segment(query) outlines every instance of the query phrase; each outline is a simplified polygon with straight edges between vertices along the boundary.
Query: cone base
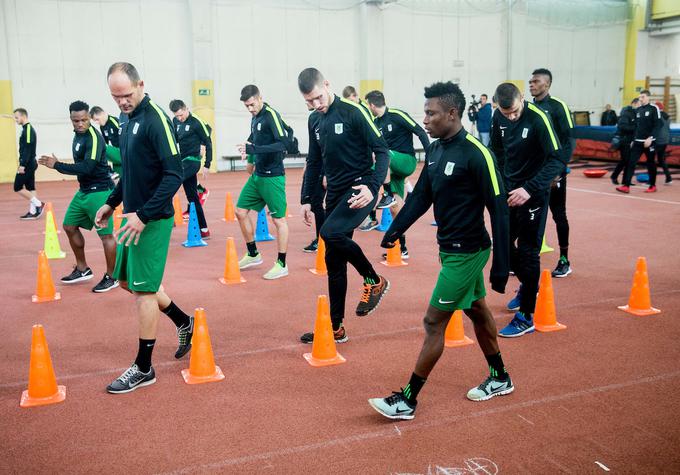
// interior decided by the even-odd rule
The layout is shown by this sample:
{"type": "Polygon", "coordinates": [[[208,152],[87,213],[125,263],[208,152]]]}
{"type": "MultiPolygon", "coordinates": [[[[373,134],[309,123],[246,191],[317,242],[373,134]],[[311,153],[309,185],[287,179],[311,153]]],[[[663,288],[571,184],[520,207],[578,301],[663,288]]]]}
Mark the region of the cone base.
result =
{"type": "Polygon", "coordinates": [[[190,369],[185,369],[181,371],[182,375],[184,379],[187,384],[198,384],[212,382],[216,382],[225,379],[225,376],[219,366],[215,366],[215,371],[212,375],[206,376],[195,376],[190,373],[190,369]]]}
{"type": "Polygon", "coordinates": [[[55,394],[51,396],[43,398],[38,398],[29,396],[28,390],[23,390],[20,402],[20,406],[25,408],[46,405],[58,403],[64,401],[66,396],[66,387],[62,385],[59,385],[55,394]]]}
{"type": "Polygon", "coordinates": [[[55,293],[54,297],[50,298],[51,297],[40,297],[36,295],[32,295],[32,302],[35,303],[42,303],[47,302],[56,301],[61,299],[61,295],[59,292],[55,292],[55,293]]]}
{"type": "Polygon", "coordinates": [[[233,285],[242,283],[247,282],[245,281],[247,280],[240,276],[240,280],[234,280],[226,279],[223,277],[218,279],[220,283],[224,284],[225,285],[233,285]]]}
{"type": "Polygon", "coordinates": [[[220,219],[224,222],[234,222],[238,220],[234,217],[233,219],[228,219],[224,218],[220,219]]]}
{"type": "Polygon", "coordinates": [[[188,241],[188,240],[182,243],[182,246],[190,248],[191,247],[203,247],[208,245],[205,241],[201,239],[202,240],[192,242],[188,241]]]}
{"type": "Polygon", "coordinates": [[[379,263],[388,267],[393,267],[408,266],[408,263],[404,262],[403,260],[400,262],[396,263],[392,263],[385,260],[386,261],[382,261],[379,263]]]}
{"type": "Polygon", "coordinates": [[[50,259],[63,259],[66,257],[66,253],[62,251],[59,252],[55,254],[48,254],[46,253],[47,258],[50,259]]]}
{"type": "Polygon", "coordinates": [[[320,271],[315,268],[313,269],[308,269],[309,271],[310,272],[316,275],[324,276],[327,275],[327,271],[320,271]]]}
{"type": "Polygon", "coordinates": [[[551,252],[555,251],[554,250],[553,248],[549,247],[545,246],[547,247],[542,247],[540,251],[540,254],[551,252]]]}
{"type": "Polygon", "coordinates": [[[564,330],[567,328],[566,325],[564,325],[558,322],[554,323],[556,324],[544,325],[535,324],[535,330],[539,332],[550,332],[564,330]]]}
{"type": "Polygon", "coordinates": [[[321,367],[340,364],[345,363],[347,360],[338,353],[331,359],[322,359],[316,358],[310,353],[304,353],[303,356],[311,366],[317,367],[321,367]]]}
{"type": "Polygon", "coordinates": [[[631,314],[638,316],[648,316],[657,314],[661,313],[661,310],[651,307],[648,309],[641,309],[633,308],[628,305],[618,306],[617,308],[631,314]]]}
{"type": "Polygon", "coordinates": [[[275,238],[271,235],[269,235],[265,237],[256,238],[255,241],[258,242],[262,242],[275,240],[275,238]]]}
{"type": "Polygon", "coordinates": [[[449,347],[449,348],[466,346],[474,344],[473,340],[466,336],[464,336],[462,340],[455,340],[449,339],[445,340],[445,347],[449,347]]]}

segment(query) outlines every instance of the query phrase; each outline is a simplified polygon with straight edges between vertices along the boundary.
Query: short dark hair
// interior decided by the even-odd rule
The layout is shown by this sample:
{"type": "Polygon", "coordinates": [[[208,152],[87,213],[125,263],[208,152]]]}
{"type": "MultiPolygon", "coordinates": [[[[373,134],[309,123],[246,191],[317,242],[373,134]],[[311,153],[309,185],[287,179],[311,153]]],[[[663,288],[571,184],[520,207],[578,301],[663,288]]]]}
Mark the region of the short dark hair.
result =
{"type": "Polygon", "coordinates": [[[131,82],[135,85],[139,83],[141,79],[137,69],[131,63],[125,62],[116,62],[109,67],[107,74],[107,80],[114,72],[118,71],[122,72],[127,75],[131,82]]]}
{"type": "Polygon", "coordinates": [[[323,75],[318,69],[309,67],[301,71],[298,77],[298,85],[299,89],[302,94],[306,94],[310,92],[317,86],[322,85],[325,79],[323,75]]]}
{"type": "Polygon", "coordinates": [[[343,98],[348,98],[352,95],[356,95],[357,94],[356,90],[353,86],[349,85],[345,87],[342,92],[343,98]]]}
{"type": "Polygon", "coordinates": [[[464,95],[458,85],[451,82],[450,80],[446,82],[438,82],[424,88],[424,95],[426,99],[434,98],[438,98],[440,103],[444,106],[450,109],[453,108],[458,111],[458,115],[462,118],[466,103],[464,95]]]}
{"type": "Polygon", "coordinates": [[[89,112],[90,117],[92,118],[96,115],[104,112],[102,108],[98,106],[92,106],[89,112]]]}
{"type": "Polygon", "coordinates": [[[644,89],[640,91],[640,94],[644,94],[648,96],[651,96],[651,92],[647,89],[644,89]]]}
{"type": "Polygon", "coordinates": [[[480,95],[480,99],[482,97],[486,97],[484,98],[488,99],[488,95],[484,93],[480,95]]]}
{"type": "Polygon", "coordinates": [[[385,107],[386,103],[384,95],[381,91],[373,90],[366,94],[365,98],[367,102],[377,107],[385,107]]]}
{"type": "Polygon", "coordinates": [[[181,100],[179,99],[175,99],[171,101],[170,100],[169,106],[170,110],[174,113],[181,109],[186,108],[186,104],[181,100]]]}
{"type": "Polygon", "coordinates": [[[521,93],[519,89],[516,85],[512,83],[507,82],[499,85],[496,90],[494,94],[494,102],[497,103],[500,108],[505,109],[511,108],[515,101],[515,100],[521,98],[521,93]]]}
{"type": "Polygon", "coordinates": [[[243,87],[240,94],[240,101],[244,102],[248,100],[253,97],[261,95],[260,94],[260,92],[257,86],[250,84],[243,87]]]}
{"type": "Polygon", "coordinates": [[[637,98],[634,98],[631,102],[631,104],[635,104],[639,102],[639,98],[635,97],[637,98]]]}
{"type": "Polygon", "coordinates": [[[18,113],[24,116],[28,117],[28,113],[26,109],[24,108],[17,108],[15,109],[14,109],[13,113],[18,113]]]}
{"type": "Polygon", "coordinates": [[[89,105],[83,101],[78,100],[73,102],[69,105],[69,111],[70,113],[83,111],[88,112],[89,110],[89,105]]]}
{"type": "Polygon", "coordinates": [[[545,75],[549,77],[550,83],[552,83],[552,74],[549,69],[543,68],[537,68],[539,69],[535,69],[532,73],[532,75],[545,75]]]}

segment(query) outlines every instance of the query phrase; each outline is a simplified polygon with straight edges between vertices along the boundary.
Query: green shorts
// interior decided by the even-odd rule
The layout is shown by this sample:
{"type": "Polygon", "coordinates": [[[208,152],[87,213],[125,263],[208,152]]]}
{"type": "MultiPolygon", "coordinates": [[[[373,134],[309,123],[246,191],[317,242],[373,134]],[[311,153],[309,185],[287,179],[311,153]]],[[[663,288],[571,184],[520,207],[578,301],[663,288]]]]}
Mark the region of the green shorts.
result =
{"type": "Polygon", "coordinates": [[[469,309],[473,302],[486,296],[484,281],[483,270],[491,253],[489,248],[472,253],[450,253],[440,252],[441,268],[437,283],[430,299],[430,305],[440,310],[452,312],[459,309],[469,309]]]}
{"type": "MultiPolygon", "coordinates": [[[[74,196],[69,205],[64,218],[63,225],[70,226],[75,226],[89,230],[93,228],[97,211],[105,204],[112,190],[108,190],[97,192],[85,193],[79,190],[74,196]]],[[[107,226],[96,231],[100,235],[110,235],[113,231],[113,220],[109,218],[107,226]]]]}
{"type": "Polygon", "coordinates": [[[174,219],[170,217],[164,219],[149,221],[142,232],[137,245],[126,246],[118,243],[115,267],[112,278],[127,282],[129,290],[141,292],[157,292],[161,285],[165,267],[174,219]]]}
{"type": "Polygon", "coordinates": [[[416,168],[417,160],[414,156],[390,150],[390,181],[393,192],[404,198],[405,194],[405,179],[412,174],[413,174],[416,168]]]}
{"type": "Polygon", "coordinates": [[[250,209],[258,212],[262,210],[266,203],[272,218],[285,218],[287,206],[285,190],[285,176],[263,177],[252,174],[242,189],[237,202],[237,207],[243,209],[250,209]]]}
{"type": "Polygon", "coordinates": [[[122,164],[120,150],[119,148],[110,145],[106,145],[106,158],[112,165],[113,170],[120,175],[122,168],[122,164]]]}

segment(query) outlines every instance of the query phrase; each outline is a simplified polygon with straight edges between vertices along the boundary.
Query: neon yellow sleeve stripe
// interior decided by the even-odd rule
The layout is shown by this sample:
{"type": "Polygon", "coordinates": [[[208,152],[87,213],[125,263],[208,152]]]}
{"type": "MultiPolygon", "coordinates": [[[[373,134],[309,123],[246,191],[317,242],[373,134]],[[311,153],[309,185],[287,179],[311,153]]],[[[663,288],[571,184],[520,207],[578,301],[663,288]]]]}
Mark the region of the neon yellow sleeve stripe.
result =
{"type": "Polygon", "coordinates": [[[158,114],[165,131],[172,155],[178,154],[175,142],[171,133],[165,116],[161,109],[153,102],[149,100],[149,102],[158,114]]]}
{"type": "Polygon", "coordinates": [[[90,134],[92,138],[92,147],[91,154],[90,158],[93,160],[97,160],[96,159],[98,144],[98,139],[97,135],[92,126],[90,126],[89,131],[90,134]]]}
{"type": "Polygon", "coordinates": [[[26,144],[32,143],[31,142],[31,125],[29,124],[27,125],[26,134],[26,144]]]}
{"type": "Polygon", "coordinates": [[[343,102],[349,104],[359,109],[366,120],[370,125],[370,126],[377,136],[380,138],[381,134],[364,108],[358,104],[350,100],[343,98],[339,98],[343,102]]]}
{"type": "Polygon", "coordinates": [[[542,119],[545,125],[548,130],[554,150],[560,150],[556,139],[554,133],[552,126],[551,126],[548,118],[544,112],[538,107],[531,103],[526,103],[528,104],[528,108],[538,114],[542,119]]]}
{"type": "Polygon", "coordinates": [[[564,110],[569,126],[569,128],[573,128],[573,124],[570,111],[566,103],[560,99],[553,96],[550,97],[555,100],[561,104],[564,110]]]}
{"type": "Polygon", "coordinates": [[[480,141],[470,134],[467,134],[466,139],[475,145],[480,151],[484,156],[492,183],[495,197],[496,196],[500,195],[500,192],[495,168],[493,160],[489,151],[480,141]]]}
{"type": "Polygon", "coordinates": [[[109,120],[111,120],[115,126],[119,128],[120,127],[118,122],[113,116],[109,116],[109,120]]]}
{"type": "Polygon", "coordinates": [[[283,130],[277,115],[274,110],[267,106],[266,109],[272,116],[276,126],[278,132],[280,137],[284,136],[283,130]]]}
{"type": "Polygon", "coordinates": [[[397,109],[388,109],[388,112],[394,113],[400,116],[408,123],[413,127],[415,127],[416,123],[405,113],[404,112],[397,109]]]}
{"type": "Polygon", "coordinates": [[[210,137],[210,134],[205,124],[198,116],[194,115],[192,116],[196,118],[196,119],[201,125],[207,137],[210,137]]]}

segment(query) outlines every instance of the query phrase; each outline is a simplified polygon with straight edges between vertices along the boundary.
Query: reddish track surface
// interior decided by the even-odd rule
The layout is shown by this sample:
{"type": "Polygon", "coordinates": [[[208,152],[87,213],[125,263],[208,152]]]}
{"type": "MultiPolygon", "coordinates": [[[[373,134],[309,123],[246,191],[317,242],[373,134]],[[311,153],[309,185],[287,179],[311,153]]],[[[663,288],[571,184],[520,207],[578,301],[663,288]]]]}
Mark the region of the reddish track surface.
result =
{"type": "MultiPolygon", "coordinates": [[[[183,249],[186,226],[174,231],[165,281],[168,293],[184,310],[205,306],[217,363],[227,376],[224,382],[190,386],[179,375],[189,362],[173,360],[176,338],[170,320],[162,319],[154,359],[158,383],[126,395],[108,395],[104,389],[135,358],[137,330],[132,297],[120,290],[97,296],[89,291],[95,281],[69,287],[57,284],[63,300],[45,304],[31,304],[44,222],[20,222],[15,218],[25,211],[25,202],[13,194],[9,185],[1,185],[0,281],[3,294],[0,381],[0,473],[84,473],[107,472],[150,473],[412,473],[602,473],[680,473],[679,336],[680,281],[677,245],[680,232],[680,183],[647,196],[640,185],[627,197],[615,193],[607,178],[587,179],[576,169],[569,177],[572,276],[554,280],[558,319],[568,330],[499,342],[517,389],[512,395],[476,404],[465,399],[465,392],[486,377],[486,364],[477,346],[447,350],[421,394],[416,420],[392,423],[375,413],[366,402],[368,397],[385,396],[407,382],[422,340],[421,319],[438,272],[431,213],[422,218],[409,234],[410,266],[403,268],[376,267],[392,280],[392,289],[376,312],[364,320],[351,315],[361,281],[351,272],[346,325],[351,341],[338,347],[347,364],[313,369],[301,356],[311,347],[296,343],[300,334],[313,328],[316,295],[326,292],[326,280],[307,272],[315,257],[300,250],[313,236],[297,216],[290,219],[289,277],[271,283],[260,278],[275,258],[275,243],[260,243],[266,265],[243,272],[246,284],[224,287],[217,280],[222,274],[226,236],[235,236],[239,254],[245,248],[236,223],[220,222],[226,190],[236,196],[246,174],[226,173],[210,177],[207,213],[213,237],[206,248],[183,249]],[[18,398],[27,385],[31,324],[43,323],[59,383],[68,386],[64,404],[21,410],[18,398]],[[640,319],[616,309],[627,301],[637,256],[647,256],[653,305],[664,311],[659,315],[640,319]]],[[[40,197],[54,202],[58,224],[77,185],[72,182],[39,184],[40,197]]],[[[86,233],[88,260],[98,279],[104,271],[101,247],[95,233],[86,233]]],[[[503,307],[518,283],[512,278],[506,295],[488,295],[500,328],[512,317],[503,307]]],[[[381,253],[379,232],[357,233],[358,240],[376,264],[381,253]]],[[[73,259],[64,233],[59,238],[68,258],[50,262],[55,281],[70,270],[73,259]]],[[[292,169],[287,177],[290,202],[297,203],[301,173],[292,169]]],[[[549,221],[547,242],[557,248],[554,224],[549,221]]],[[[543,254],[543,268],[553,268],[557,255],[543,254]]],[[[465,322],[466,334],[473,336],[470,322],[465,322]]]]}

